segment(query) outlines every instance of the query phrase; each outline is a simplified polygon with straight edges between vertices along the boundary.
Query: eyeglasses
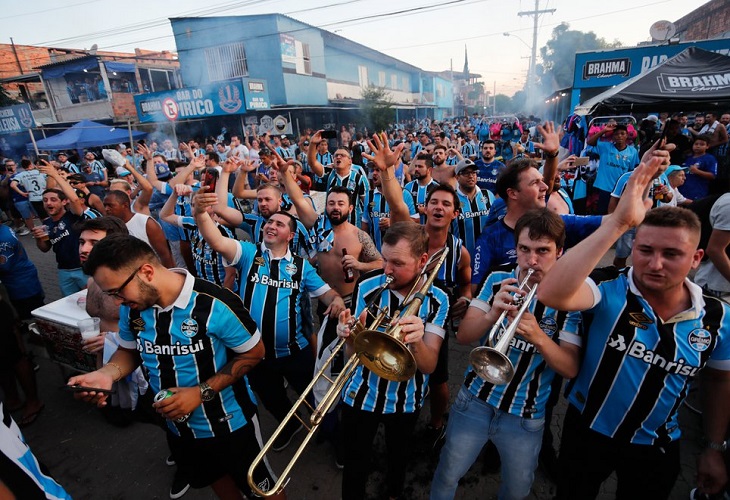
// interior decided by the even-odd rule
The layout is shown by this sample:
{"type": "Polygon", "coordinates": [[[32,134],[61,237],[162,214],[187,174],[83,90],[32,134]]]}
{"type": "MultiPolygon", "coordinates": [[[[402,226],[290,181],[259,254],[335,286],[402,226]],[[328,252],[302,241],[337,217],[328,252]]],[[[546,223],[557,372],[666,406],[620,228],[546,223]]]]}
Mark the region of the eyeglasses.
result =
{"type": "Polygon", "coordinates": [[[75,181],[71,181],[68,183],[72,186],[78,185],[82,183],[81,182],[75,181]]]}
{"type": "Polygon", "coordinates": [[[467,176],[472,176],[476,177],[477,176],[477,172],[473,170],[468,170],[470,171],[463,171],[458,175],[467,176]]]}
{"type": "Polygon", "coordinates": [[[121,294],[124,288],[129,285],[129,284],[141,269],[144,264],[136,268],[134,272],[122,283],[122,285],[115,289],[102,292],[108,296],[121,299],[126,300],[121,294]]]}
{"type": "Polygon", "coordinates": [[[332,156],[335,158],[344,157],[349,157],[349,155],[340,153],[336,153],[332,156]]]}

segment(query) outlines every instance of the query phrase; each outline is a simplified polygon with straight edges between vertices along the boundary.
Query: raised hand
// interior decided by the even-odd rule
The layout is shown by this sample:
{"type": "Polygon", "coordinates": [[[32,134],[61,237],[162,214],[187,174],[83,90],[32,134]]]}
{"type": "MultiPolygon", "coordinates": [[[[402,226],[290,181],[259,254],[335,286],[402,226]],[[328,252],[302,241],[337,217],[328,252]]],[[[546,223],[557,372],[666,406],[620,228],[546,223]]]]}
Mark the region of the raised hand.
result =
{"type": "Polygon", "coordinates": [[[362,156],[367,159],[374,162],[376,167],[381,171],[385,171],[389,167],[397,165],[400,160],[400,155],[404,147],[403,143],[399,144],[394,150],[391,150],[385,133],[373,134],[372,139],[367,141],[371,154],[363,153],[362,156]]]}
{"type": "Polygon", "coordinates": [[[546,152],[551,153],[557,152],[559,149],[560,140],[559,135],[555,127],[554,122],[548,121],[543,124],[537,126],[537,130],[543,138],[543,142],[534,142],[534,146],[546,152]]]}

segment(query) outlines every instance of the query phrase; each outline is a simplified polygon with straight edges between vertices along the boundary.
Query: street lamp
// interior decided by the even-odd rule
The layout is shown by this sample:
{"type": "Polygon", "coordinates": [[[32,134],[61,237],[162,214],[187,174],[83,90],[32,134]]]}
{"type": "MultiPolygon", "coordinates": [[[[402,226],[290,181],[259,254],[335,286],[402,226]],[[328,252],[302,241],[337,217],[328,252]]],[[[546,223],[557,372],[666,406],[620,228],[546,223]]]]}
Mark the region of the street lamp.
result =
{"type": "MultiPolygon", "coordinates": [[[[528,75],[527,73],[526,91],[527,97],[526,101],[529,106],[529,100],[531,96],[532,90],[532,82],[534,70],[533,64],[534,64],[533,58],[534,57],[530,56],[529,60],[528,75]]],[[[503,36],[516,38],[532,52],[532,47],[519,36],[508,32],[503,32],[503,36]]]]}

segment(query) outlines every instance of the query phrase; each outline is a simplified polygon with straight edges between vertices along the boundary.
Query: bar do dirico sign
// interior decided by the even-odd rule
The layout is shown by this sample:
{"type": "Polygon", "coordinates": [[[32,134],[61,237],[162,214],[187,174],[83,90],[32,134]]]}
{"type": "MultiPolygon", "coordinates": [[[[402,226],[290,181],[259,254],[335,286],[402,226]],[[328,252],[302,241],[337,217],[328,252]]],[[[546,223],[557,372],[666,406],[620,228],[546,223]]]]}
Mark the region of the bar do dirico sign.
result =
{"type": "Polygon", "coordinates": [[[135,96],[135,104],[140,123],[184,120],[246,113],[246,107],[244,97],[243,81],[234,80],[207,86],[185,88],[162,92],[143,94],[135,96]]]}

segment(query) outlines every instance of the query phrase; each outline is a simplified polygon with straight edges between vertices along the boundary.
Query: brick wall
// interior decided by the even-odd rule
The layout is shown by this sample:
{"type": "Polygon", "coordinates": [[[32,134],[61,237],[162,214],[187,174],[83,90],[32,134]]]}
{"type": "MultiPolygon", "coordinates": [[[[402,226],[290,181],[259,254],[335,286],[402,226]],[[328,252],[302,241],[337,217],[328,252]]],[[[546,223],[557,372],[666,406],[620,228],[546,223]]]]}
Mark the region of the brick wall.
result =
{"type": "Polygon", "coordinates": [[[726,0],[711,0],[675,22],[678,33],[683,41],[702,40],[716,38],[721,36],[726,33],[730,32],[730,3],[726,0]]]}

